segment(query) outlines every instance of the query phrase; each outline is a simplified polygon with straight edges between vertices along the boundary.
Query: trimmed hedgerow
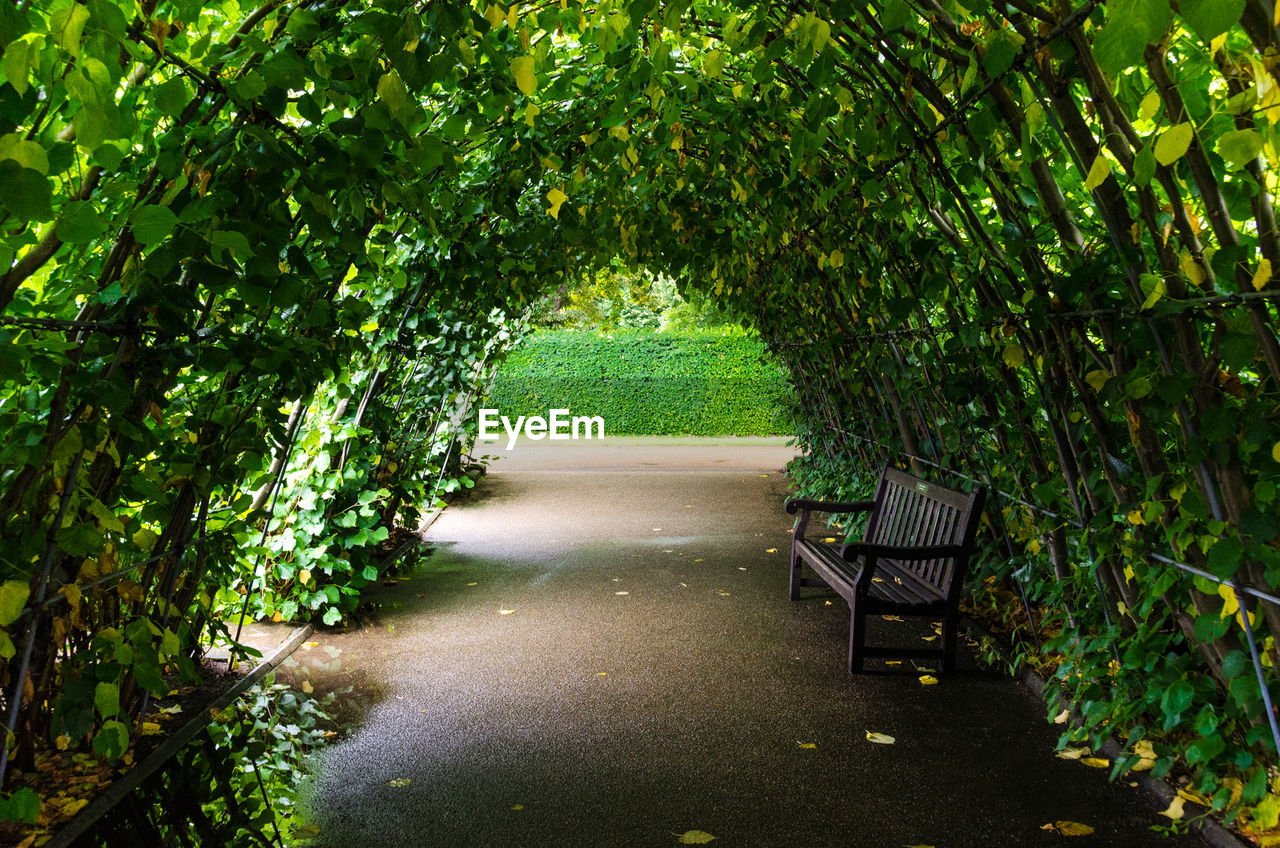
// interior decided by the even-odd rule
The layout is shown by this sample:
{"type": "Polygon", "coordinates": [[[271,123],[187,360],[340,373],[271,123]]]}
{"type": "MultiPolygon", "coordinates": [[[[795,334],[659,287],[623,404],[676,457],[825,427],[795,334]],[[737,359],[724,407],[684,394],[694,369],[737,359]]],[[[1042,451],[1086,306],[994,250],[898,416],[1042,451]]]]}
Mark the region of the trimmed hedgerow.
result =
{"type": "Polygon", "coordinates": [[[789,431],[781,400],[787,388],[781,368],[769,357],[763,344],[756,338],[710,331],[675,334],[646,331],[621,331],[610,334],[572,331],[544,331],[533,334],[502,364],[486,405],[515,420],[517,415],[547,415],[550,407],[569,409],[573,415],[603,416],[607,435],[770,435],[789,431]]]}

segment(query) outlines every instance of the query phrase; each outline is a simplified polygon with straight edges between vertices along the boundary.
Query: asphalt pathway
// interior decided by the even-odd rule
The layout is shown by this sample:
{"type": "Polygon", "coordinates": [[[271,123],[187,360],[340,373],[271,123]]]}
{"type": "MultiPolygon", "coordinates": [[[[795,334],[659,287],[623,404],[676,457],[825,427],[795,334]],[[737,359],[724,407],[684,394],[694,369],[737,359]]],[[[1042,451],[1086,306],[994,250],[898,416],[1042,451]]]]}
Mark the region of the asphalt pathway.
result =
{"type": "MultiPolygon", "coordinates": [[[[790,521],[781,508],[788,488],[780,469],[793,452],[777,441],[531,443],[501,457],[471,498],[448,508],[428,533],[438,549],[417,573],[377,593],[381,611],[362,629],[324,634],[297,655],[286,676],[319,692],[340,691],[345,735],[323,753],[307,804],[320,846],[665,846],[710,834],[718,846],[978,846],[1201,844],[1189,835],[1164,840],[1150,828],[1167,823],[1135,787],[1107,782],[1105,771],[1054,757],[1056,733],[1041,704],[1018,685],[962,657],[959,674],[925,686],[909,664],[851,678],[843,668],[849,614],[838,597],[817,591],[798,604],[787,601],[785,564],[790,521]],[[1093,835],[1069,838],[1042,827],[1061,820],[1088,824],[1093,835]],[[868,742],[868,731],[895,737],[893,745],[868,742]]],[[[876,620],[870,639],[911,640],[928,637],[929,625],[876,620]]]]}

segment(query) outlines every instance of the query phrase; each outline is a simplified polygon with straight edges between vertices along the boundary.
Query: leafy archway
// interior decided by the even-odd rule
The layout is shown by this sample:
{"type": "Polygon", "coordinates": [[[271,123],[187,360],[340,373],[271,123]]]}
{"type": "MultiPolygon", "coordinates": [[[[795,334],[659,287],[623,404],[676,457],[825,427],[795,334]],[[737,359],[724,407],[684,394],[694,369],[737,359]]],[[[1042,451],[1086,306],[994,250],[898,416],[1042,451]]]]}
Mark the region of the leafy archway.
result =
{"type": "Polygon", "coordinates": [[[1274,826],[1280,802],[1267,783],[1270,706],[1264,699],[1280,609],[1257,598],[1276,582],[1276,403],[1280,368],[1273,267],[1280,259],[1274,204],[1280,96],[1275,4],[1263,0],[1087,0],[1082,5],[940,0],[737,2],[349,3],[58,0],[1,6],[0,173],[4,178],[0,346],[0,492],[6,716],[24,760],[39,737],[119,755],[145,698],[168,691],[164,670],[189,669],[199,632],[245,601],[267,614],[339,618],[377,571],[378,541],[458,475],[473,399],[536,295],[616,256],[701,290],[756,327],[792,371],[811,486],[837,490],[889,455],[989,482],[1002,496],[990,519],[989,578],[1023,593],[1029,614],[1061,658],[1054,684],[1100,735],[1122,727],[1132,752],[1117,768],[1183,755],[1220,805],[1261,802],[1255,825],[1274,826]]]}

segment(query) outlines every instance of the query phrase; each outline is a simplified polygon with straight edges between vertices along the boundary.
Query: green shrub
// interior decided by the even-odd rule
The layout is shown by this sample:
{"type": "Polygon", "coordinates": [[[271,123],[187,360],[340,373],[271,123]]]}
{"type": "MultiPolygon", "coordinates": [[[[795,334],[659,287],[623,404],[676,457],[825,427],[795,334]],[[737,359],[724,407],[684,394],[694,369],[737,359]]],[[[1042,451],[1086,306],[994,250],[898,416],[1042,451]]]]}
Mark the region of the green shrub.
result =
{"type": "Polygon", "coordinates": [[[607,435],[765,435],[789,432],[781,400],[787,390],[783,373],[757,338],[709,330],[674,334],[635,330],[604,334],[569,331],[544,331],[533,334],[502,364],[486,405],[514,421],[518,415],[547,415],[550,407],[569,409],[573,415],[602,416],[607,435]]]}

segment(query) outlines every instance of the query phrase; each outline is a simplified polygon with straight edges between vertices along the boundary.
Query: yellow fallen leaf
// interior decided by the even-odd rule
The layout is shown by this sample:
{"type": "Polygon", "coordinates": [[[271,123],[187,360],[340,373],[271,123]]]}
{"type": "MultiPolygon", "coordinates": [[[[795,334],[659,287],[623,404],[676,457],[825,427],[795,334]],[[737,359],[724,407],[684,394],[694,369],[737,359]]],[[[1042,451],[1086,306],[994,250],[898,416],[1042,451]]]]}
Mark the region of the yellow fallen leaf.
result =
{"type": "Polygon", "coordinates": [[[885,664],[889,666],[901,666],[903,661],[898,660],[886,660],[885,664]]]}
{"type": "Polygon", "coordinates": [[[301,684],[300,689],[305,693],[309,694],[313,692],[314,688],[310,681],[304,680],[301,684]]]}
{"type": "Polygon", "coordinates": [[[695,562],[702,562],[706,560],[703,558],[696,558],[692,561],[695,562]]]}
{"type": "Polygon", "coordinates": [[[1110,760],[1096,757],[1084,757],[1079,761],[1087,766],[1097,768],[1108,768],[1110,765],[1110,760]]]}
{"type": "Polygon", "coordinates": [[[824,602],[825,607],[826,606],[832,606],[833,602],[829,600],[828,600],[824,602]]]}
{"type": "Polygon", "coordinates": [[[939,682],[937,678],[931,675],[927,674],[920,676],[919,680],[922,685],[933,685],[939,682]]]}
{"type": "Polygon", "coordinates": [[[55,745],[57,750],[64,751],[68,749],[72,740],[68,734],[60,734],[55,740],[55,745]]]}
{"type": "Polygon", "coordinates": [[[606,676],[609,674],[606,672],[601,671],[603,672],[597,672],[596,675],[599,676],[606,676]]]}
{"type": "Polygon", "coordinates": [[[877,577],[873,577],[872,580],[873,583],[883,583],[885,582],[883,578],[877,577]]]}
{"type": "Polygon", "coordinates": [[[816,743],[810,742],[801,742],[797,741],[798,746],[803,749],[816,749],[816,743]]]}
{"type": "Polygon", "coordinates": [[[479,584],[476,582],[470,582],[466,584],[468,587],[472,586],[476,586],[479,584]]]}
{"type": "Polygon", "coordinates": [[[162,731],[161,727],[158,723],[145,721],[141,723],[141,735],[159,735],[162,731]]]}
{"type": "Polygon", "coordinates": [[[71,801],[62,807],[62,813],[68,816],[72,816],[76,814],[86,806],[88,805],[90,799],[82,798],[71,801]]]}
{"type": "Polygon", "coordinates": [[[1062,759],[1073,760],[1078,760],[1087,754],[1091,753],[1091,749],[1084,747],[1079,748],[1066,748],[1057,752],[1055,756],[1062,759]]]}
{"type": "Polygon", "coordinates": [[[1180,796],[1176,796],[1172,800],[1168,808],[1160,813],[1162,815],[1174,820],[1182,819],[1184,815],[1184,809],[1185,799],[1180,796]]]}
{"type": "Polygon", "coordinates": [[[410,785],[412,781],[410,778],[395,778],[387,781],[386,785],[393,787],[398,788],[410,785]]]}
{"type": "Polygon", "coordinates": [[[616,594],[614,595],[623,596],[629,595],[629,591],[619,591],[614,593],[616,594]]]}
{"type": "Polygon", "coordinates": [[[766,478],[770,475],[766,474],[760,474],[759,476],[763,478],[766,478]]]}
{"type": "Polygon", "coordinates": [[[308,642],[304,642],[302,646],[305,649],[309,649],[315,647],[319,645],[319,641],[310,641],[308,642]]]}
{"type": "Polygon", "coordinates": [[[837,541],[835,537],[825,537],[822,541],[825,543],[834,543],[837,541]]]}
{"type": "Polygon", "coordinates": [[[1068,709],[1064,709],[1053,719],[1053,723],[1058,724],[1064,724],[1068,721],[1070,714],[1068,709]]]}
{"type": "Polygon", "coordinates": [[[1213,806],[1211,800],[1201,793],[1183,788],[1177,789],[1177,794],[1184,799],[1201,805],[1207,807],[1213,806]]]}
{"type": "Polygon", "coordinates": [[[512,805],[510,809],[514,811],[520,811],[524,809],[524,806],[521,804],[512,805]]]}
{"type": "Polygon", "coordinates": [[[1080,836],[1092,834],[1095,830],[1091,826],[1076,822],[1063,820],[1065,821],[1058,821],[1042,826],[1041,830],[1055,831],[1065,836],[1080,836]]]}
{"type": "Polygon", "coordinates": [[[698,830],[690,830],[678,836],[677,841],[681,844],[705,844],[717,838],[706,832],[698,830]]]}
{"type": "Polygon", "coordinates": [[[1132,767],[1132,771],[1147,771],[1153,768],[1156,760],[1156,756],[1151,741],[1143,739],[1138,741],[1134,747],[1134,753],[1140,757],[1140,761],[1132,767]]]}
{"type": "Polygon", "coordinates": [[[777,548],[766,549],[767,554],[768,553],[775,553],[777,552],[777,548]]]}
{"type": "Polygon", "coordinates": [[[923,641],[929,642],[937,639],[940,637],[936,634],[924,637],[921,637],[923,641]]]}
{"type": "Polygon", "coordinates": [[[866,731],[866,739],[874,743],[881,744],[894,744],[896,741],[895,737],[877,732],[866,731]]]}
{"type": "Polygon", "coordinates": [[[881,618],[886,621],[892,621],[900,622],[904,620],[902,617],[894,615],[882,615],[881,618]]]}
{"type": "Polygon", "coordinates": [[[512,614],[516,611],[512,609],[500,609],[499,611],[500,615],[508,615],[512,614]]]}

